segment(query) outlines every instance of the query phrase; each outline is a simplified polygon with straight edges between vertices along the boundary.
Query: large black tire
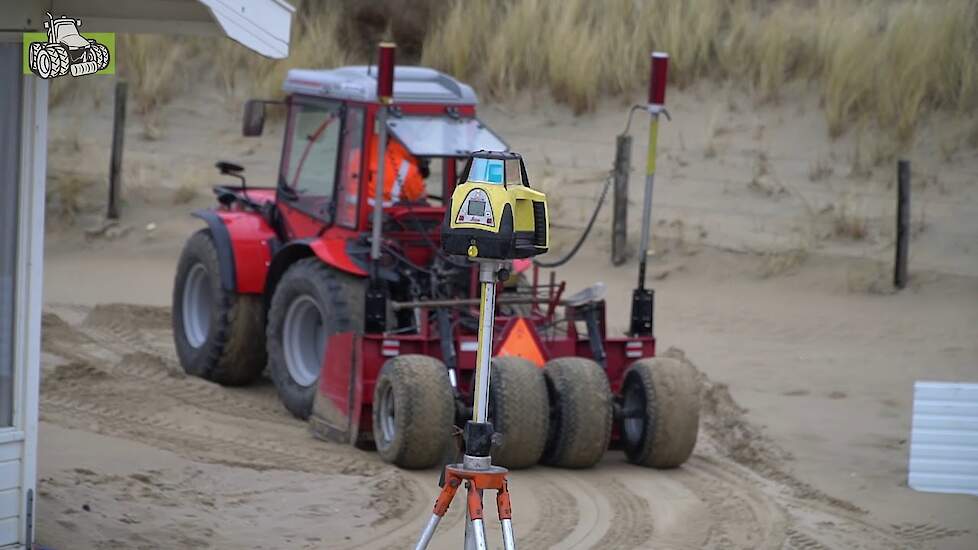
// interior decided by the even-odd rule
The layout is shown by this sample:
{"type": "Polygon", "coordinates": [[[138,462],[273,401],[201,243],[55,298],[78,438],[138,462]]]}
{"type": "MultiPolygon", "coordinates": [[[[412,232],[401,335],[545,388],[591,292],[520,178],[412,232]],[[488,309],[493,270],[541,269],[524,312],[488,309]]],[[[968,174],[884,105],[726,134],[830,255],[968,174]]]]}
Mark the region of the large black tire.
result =
{"type": "Polygon", "coordinates": [[[338,271],[326,265],[315,256],[297,261],[287,269],[275,288],[268,314],[266,333],[268,353],[268,369],[283,404],[296,417],[306,419],[310,415],[329,336],[340,332],[362,331],[365,281],[338,271]],[[298,308],[307,308],[308,315],[318,316],[315,330],[290,315],[299,315],[298,308]],[[297,346],[314,345],[319,347],[310,354],[303,354],[297,346]],[[285,326],[289,319],[295,319],[295,332],[285,326]]]}
{"type": "Polygon", "coordinates": [[[596,464],[602,457],[610,441],[613,413],[611,392],[606,374],[599,364],[589,359],[574,357],[562,357],[547,362],[544,369],[551,412],[548,440],[542,459],[545,464],[569,468],[587,468],[596,464]]]}
{"type": "Polygon", "coordinates": [[[637,360],[626,372],[622,389],[623,409],[622,437],[624,450],[629,461],[640,465],[658,468],[674,468],[684,463],[691,454],[697,440],[700,408],[698,386],[695,374],[691,369],[676,359],[659,357],[637,360]]]}
{"type": "Polygon", "coordinates": [[[108,67],[110,59],[110,54],[108,49],[105,45],[98,43],[92,43],[90,47],[98,70],[103,70],[108,67]]]}
{"type": "Polygon", "coordinates": [[[531,362],[521,358],[504,356],[492,358],[490,382],[489,417],[495,431],[501,435],[499,446],[493,447],[492,456],[494,464],[513,469],[527,468],[537,463],[540,459],[547,441],[549,424],[549,408],[546,383],[541,369],[531,362]]]}
{"type": "Polygon", "coordinates": [[[62,76],[68,73],[70,69],[70,62],[68,50],[66,47],[60,44],[48,44],[45,49],[50,52],[52,63],[52,68],[51,73],[52,77],[62,76]]]}
{"type": "Polygon", "coordinates": [[[172,304],[172,321],[175,346],[181,364],[187,373],[224,385],[241,385],[250,383],[260,375],[265,365],[264,316],[260,296],[245,295],[226,290],[221,284],[221,269],[215,244],[208,229],[203,229],[192,235],[185,245],[178,263],[174,284],[172,304]]]}
{"type": "Polygon", "coordinates": [[[418,355],[405,355],[392,358],[382,368],[375,387],[373,403],[373,434],[377,450],[384,461],[408,469],[419,469],[428,468],[440,463],[446,452],[446,447],[454,426],[455,402],[445,365],[435,358],[418,355]]]}

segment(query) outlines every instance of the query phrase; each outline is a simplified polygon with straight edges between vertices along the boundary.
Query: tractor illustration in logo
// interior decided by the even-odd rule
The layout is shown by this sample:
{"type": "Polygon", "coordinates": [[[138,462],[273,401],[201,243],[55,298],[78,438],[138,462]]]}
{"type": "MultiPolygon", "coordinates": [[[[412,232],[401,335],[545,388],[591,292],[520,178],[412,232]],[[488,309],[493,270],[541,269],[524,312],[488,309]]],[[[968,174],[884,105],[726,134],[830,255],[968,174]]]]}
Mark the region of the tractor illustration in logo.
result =
{"type": "Polygon", "coordinates": [[[81,20],[65,16],[56,19],[48,12],[48,21],[43,23],[47,33],[47,42],[32,42],[29,47],[29,69],[40,78],[49,79],[59,77],[69,73],[75,77],[95,73],[108,67],[110,57],[108,48],[95,40],[83,37],[78,30],[81,20]]]}

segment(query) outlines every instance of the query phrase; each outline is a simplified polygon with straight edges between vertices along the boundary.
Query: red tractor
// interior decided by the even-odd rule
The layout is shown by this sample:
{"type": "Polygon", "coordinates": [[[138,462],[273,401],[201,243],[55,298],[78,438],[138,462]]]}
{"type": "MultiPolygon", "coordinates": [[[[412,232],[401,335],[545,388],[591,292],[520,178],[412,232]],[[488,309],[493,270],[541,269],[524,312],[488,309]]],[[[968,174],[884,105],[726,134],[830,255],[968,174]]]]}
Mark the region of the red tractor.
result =
{"type": "MultiPolygon", "coordinates": [[[[477,98],[470,87],[433,69],[399,66],[395,71],[393,106],[387,107],[377,98],[375,68],[362,66],[323,70],[290,70],[285,82],[287,117],[277,186],[246,186],[241,166],[219,161],[220,173],[240,179],[238,186],[216,186],[217,207],[193,213],[208,225],[189,238],[178,264],[173,295],[173,325],[177,353],[186,372],[224,385],[245,385],[268,371],[286,408],[297,417],[310,420],[314,433],[327,439],[376,448],[384,460],[406,468],[427,468],[442,461],[450,435],[471,416],[478,318],[477,268],[441,252],[440,240],[446,200],[456,185],[458,162],[477,150],[504,151],[507,145],[476,117],[477,98]],[[385,129],[428,179],[425,197],[383,205],[380,260],[371,259],[371,220],[380,109],[389,109],[385,129]]],[[[618,338],[607,335],[601,284],[568,296],[564,284],[528,262],[517,266],[498,295],[489,417],[496,431],[493,463],[519,469],[539,462],[572,468],[594,466],[610,443],[623,448],[629,461],[653,467],[676,467],[688,458],[696,441],[699,408],[694,374],[677,360],[656,357],[651,328],[618,338]]],[[[261,134],[266,102],[252,100],[245,107],[244,135],[261,134]]]]}

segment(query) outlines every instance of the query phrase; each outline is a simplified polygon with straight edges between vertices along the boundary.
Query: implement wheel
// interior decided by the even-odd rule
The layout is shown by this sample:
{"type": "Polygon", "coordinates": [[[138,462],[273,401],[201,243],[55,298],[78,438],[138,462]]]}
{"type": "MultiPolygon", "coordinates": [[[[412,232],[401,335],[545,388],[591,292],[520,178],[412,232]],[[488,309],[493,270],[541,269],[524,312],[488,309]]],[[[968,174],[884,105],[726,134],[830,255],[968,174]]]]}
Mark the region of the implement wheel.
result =
{"type": "Polygon", "coordinates": [[[542,458],[543,462],[551,465],[570,468],[585,468],[593,466],[602,458],[611,437],[612,417],[612,398],[607,377],[600,365],[590,359],[574,357],[563,357],[546,362],[544,370],[551,410],[548,441],[542,458]]]}
{"type": "Polygon", "coordinates": [[[305,419],[310,415],[330,336],[337,333],[363,330],[363,298],[365,290],[365,281],[332,269],[314,256],[297,261],[289,267],[276,286],[269,310],[266,336],[268,344],[268,368],[281,400],[287,409],[298,418],[305,419]]]}
{"type": "Polygon", "coordinates": [[[264,316],[260,297],[240,294],[222,287],[217,251],[209,230],[203,229],[194,234],[185,245],[178,264],[174,285],[172,304],[172,318],[175,346],[181,365],[187,373],[224,385],[244,385],[257,378],[265,366],[264,316]]]}
{"type": "Polygon", "coordinates": [[[501,443],[492,450],[493,464],[513,469],[520,469],[532,466],[540,460],[547,440],[549,423],[549,410],[546,384],[542,370],[529,361],[518,357],[503,356],[492,358],[489,409],[489,419],[497,433],[501,434],[501,443]]]}
{"type": "Polygon", "coordinates": [[[441,462],[454,425],[455,401],[445,365],[435,358],[418,355],[404,355],[389,359],[382,368],[375,387],[372,412],[373,422],[373,434],[377,450],[384,461],[408,469],[421,469],[431,467],[441,462]]]}
{"type": "Polygon", "coordinates": [[[671,358],[650,358],[637,361],[626,372],[622,389],[622,441],[628,461],[641,465],[658,468],[674,468],[685,462],[692,453],[698,433],[699,409],[698,387],[693,371],[678,360],[671,358]]]}

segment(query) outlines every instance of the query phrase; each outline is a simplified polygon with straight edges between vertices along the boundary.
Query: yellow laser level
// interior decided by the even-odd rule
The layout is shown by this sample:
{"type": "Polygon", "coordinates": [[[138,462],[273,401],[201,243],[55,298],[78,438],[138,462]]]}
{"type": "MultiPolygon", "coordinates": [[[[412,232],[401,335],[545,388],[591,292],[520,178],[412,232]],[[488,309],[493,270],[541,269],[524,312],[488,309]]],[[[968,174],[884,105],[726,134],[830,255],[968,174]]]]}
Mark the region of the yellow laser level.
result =
{"type": "Polygon", "coordinates": [[[477,151],[469,159],[460,177],[461,182],[453,192],[443,225],[442,239],[443,249],[450,254],[466,256],[471,259],[502,260],[526,258],[545,253],[549,247],[549,227],[546,194],[530,188],[522,157],[518,153],[477,151]]]}

